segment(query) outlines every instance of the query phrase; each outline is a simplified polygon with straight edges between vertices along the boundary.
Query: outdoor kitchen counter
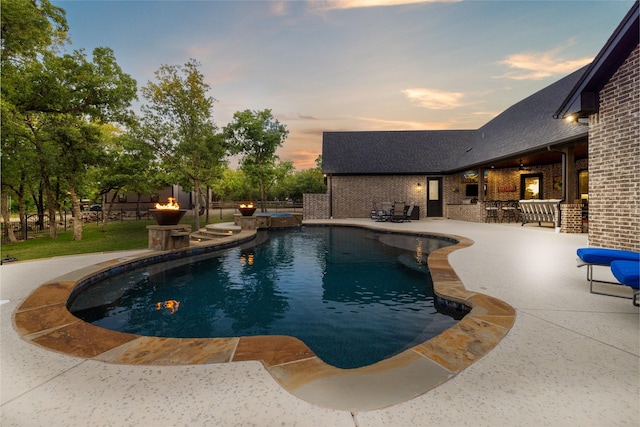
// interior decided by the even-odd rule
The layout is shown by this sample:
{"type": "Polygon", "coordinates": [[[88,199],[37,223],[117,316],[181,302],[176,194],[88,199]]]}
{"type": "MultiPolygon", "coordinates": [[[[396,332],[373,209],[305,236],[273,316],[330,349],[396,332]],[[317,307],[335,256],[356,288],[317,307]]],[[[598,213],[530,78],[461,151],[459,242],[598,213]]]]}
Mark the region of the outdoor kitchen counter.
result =
{"type": "Polygon", "coordinates": [[[484,213],[483,204],[479,202],[475,204],[464,204],[460,203],[456,204],[447,204],[445,210],[445,216],[449,219],[466,221],[473,222],[484,222],[484,213]]]}

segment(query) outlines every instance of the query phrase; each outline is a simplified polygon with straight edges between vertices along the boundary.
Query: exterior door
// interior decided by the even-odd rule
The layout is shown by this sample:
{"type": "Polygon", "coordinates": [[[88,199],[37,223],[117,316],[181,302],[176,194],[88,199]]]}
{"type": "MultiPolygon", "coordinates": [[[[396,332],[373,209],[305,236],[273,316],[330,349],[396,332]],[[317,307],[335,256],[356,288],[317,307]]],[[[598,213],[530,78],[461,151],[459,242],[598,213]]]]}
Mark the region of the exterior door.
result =
{"type": "Polygon", "coordinates": [[[427,217],[443,217],[442,186],[442,177],[436,178],[427,178],[427,217]]]}

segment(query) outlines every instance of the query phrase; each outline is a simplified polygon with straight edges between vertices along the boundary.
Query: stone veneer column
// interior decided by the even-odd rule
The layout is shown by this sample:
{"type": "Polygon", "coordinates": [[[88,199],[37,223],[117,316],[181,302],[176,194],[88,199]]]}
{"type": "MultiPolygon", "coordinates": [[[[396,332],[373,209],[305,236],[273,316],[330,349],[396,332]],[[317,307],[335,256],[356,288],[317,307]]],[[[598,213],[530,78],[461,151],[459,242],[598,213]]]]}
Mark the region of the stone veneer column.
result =
{"type": "Polygon", "coordinates": [[[560,207],[561,212],[561,216],[560,233],[582,233],[582,204],[561,204],[560,207]]]}

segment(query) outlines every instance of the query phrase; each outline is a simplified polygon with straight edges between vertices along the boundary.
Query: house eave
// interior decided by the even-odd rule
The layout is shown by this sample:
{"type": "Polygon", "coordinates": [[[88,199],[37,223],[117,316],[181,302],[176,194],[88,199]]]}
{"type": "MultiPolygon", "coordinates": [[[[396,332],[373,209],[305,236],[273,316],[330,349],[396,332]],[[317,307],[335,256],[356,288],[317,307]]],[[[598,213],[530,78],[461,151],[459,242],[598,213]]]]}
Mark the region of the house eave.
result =
{"type": "Polygon", "coordinates": [[[633,5],[607,42],[592,62],[576,85],[554,115],[555,119],[564,119],[571,115],[577,118],[584,118],[599,111],[599,103],[598,94],[604,85],[625,60],[630,52],[638,45],[639,39],[638,25],[639,21],[639,2],[635,1],[633,5]]]}

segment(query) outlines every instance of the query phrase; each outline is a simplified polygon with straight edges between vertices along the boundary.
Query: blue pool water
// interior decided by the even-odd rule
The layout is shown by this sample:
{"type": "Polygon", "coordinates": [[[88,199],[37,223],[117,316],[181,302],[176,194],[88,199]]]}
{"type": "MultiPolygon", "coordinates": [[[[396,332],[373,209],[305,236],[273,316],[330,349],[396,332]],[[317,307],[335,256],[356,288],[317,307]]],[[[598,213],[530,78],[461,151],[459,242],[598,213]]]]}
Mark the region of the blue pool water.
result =
{"type": "Polygon", "coordinates": [[[289,335],[301,339],[326,363],[343,368],[354,368],[368,365],[395,355],[442,332],[458,321],[448,315],[439,313],[434,306],[433,287],[425,262],[427,254],[436,249],[454,243],[446,240],[409,235],[382,233],[351,227],[305,227],[300,229],[261,232],[255,242],[218,252],[149,266],[108,278],[75,295],[69,303],[69,309],[77,316],[95,325],[114,330],[148,336],[171,337],[230,337],[260,335],[289,335]]]}

